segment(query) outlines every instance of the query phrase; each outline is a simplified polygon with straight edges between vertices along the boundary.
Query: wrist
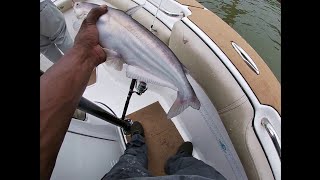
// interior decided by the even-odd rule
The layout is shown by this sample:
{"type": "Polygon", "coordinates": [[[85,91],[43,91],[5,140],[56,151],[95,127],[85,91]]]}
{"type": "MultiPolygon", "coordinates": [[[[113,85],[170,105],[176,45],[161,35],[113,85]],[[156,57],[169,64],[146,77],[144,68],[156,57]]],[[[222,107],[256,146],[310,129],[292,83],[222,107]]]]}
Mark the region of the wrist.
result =
{"type": "MultiPolygon", "coordinates": [[[[101,63],[101,59],[104,58],[100,55],[102,54],[97,53],[97,49],[100,50],[96,47],[92,48],[88,48],[83,46],[77,45],[75,45],[71,50],[72,53],[78,55],[78,59],[85,62],[90,64],[91,65],[95,67],[101,63]]],[[[103,51],[101,48],[100,49],[103,51]]]]}

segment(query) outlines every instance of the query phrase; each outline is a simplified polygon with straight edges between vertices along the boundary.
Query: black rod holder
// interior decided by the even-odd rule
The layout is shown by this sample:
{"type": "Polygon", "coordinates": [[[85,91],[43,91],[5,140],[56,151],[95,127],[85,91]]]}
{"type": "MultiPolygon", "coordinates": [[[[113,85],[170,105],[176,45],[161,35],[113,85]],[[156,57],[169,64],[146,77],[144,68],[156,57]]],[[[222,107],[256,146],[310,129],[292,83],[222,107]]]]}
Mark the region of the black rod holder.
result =
{"type": "Polygon", "coordinates": [[[78,108],[83,111],[88,113],[99,118],[108,122],[112,124],[120,127],[124,129],[124,131],[125,131],[129,132],[130,130],[131,125],[129,121],[122,120],[111,114],[100,107],[87,99],[83,97],[82,96],[78,105],[78,108]]]}
{"type": "Polygon", "coordinates": [[[129,92],[127,98],[124,108],[121,119],[124,120],[125,118],[125,117],[129,103],[133,92],[134,92],[133,90],[134,86],[136,83],[136,79],[132,79],[130,86],[129,92]]]}

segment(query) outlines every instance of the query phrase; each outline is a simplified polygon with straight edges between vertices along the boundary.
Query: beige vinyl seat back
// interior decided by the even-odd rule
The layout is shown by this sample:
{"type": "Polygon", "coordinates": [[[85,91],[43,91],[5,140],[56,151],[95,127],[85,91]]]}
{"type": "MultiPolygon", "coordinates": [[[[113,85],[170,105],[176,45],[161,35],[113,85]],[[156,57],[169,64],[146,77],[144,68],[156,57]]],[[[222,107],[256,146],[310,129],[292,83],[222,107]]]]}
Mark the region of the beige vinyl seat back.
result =
{"type": "MultiPolygon", "coordinates": [[[[153,28],[158,30],[157,31],[155,35],[167,45],[169,44],[169,40],[171,32],[169,28],[159,20],[158,19],[154,19],[154,17],[151,13],[146,10],[142,8],[136,12],[132,15],[133,19],[137,20],[139,23],[148,29],[150,28],[154,20],[153,28]]],[[[130,0],[104,0],[104,1],[120,10],[125,11],[133,7],[136,7],[138,4],[130,0]]],[[[58,7],[61,11],[62,12],[64,12],[72,8],[72,4],[71,1],[65,0],[59,2],[58,7]]],[[[76,0],[79,1],[86,1],[84,0],[76,0]]]]}
{"type": "MultiPolygon", "coordinates": [[[[150,29],[151,26],[154,20],[154,29],[157,29],[157,32],[155,32],[155,35],[167,45],[169,44],[169,40],[171,32],[169,28],[159,20],[158,19],[154,19],[154,16],[146,10],[142,8],[141,8],[132,15],[132,18],[139,22],[142,25],[148,29],[150,29]]],[[[136,7],[138,4],[130,0],[104,0],[107,2],[113,5],[119,9],[123,11],[127,11],[129,9],[133,7],[136,7]]]]}
{"type": "Polygon", "coordinates": [[[174,26],[170,36],[169,45],[170,48],[184,65],[188,68],[193,78],[201,85],[216,108],[228,132],[249,179],[274,179],[268,162],[252,127],[252,122],[254,115],[254,110],[247,97],[237,82],[228,70],[220,60],[204,42],[185,24],[181,21],[174,24],[174,26]]]}

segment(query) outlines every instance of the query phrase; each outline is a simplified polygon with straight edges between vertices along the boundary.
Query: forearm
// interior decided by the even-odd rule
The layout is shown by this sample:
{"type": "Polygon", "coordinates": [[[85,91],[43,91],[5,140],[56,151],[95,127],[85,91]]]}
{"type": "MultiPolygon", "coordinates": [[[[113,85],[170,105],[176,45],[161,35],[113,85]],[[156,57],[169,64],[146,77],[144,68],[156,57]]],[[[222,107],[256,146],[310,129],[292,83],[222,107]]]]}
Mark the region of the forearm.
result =
{"type": "Polygon", "coordinates": [[[96,64],[94,62],[93,57],[88,56],[88,53],[84,53],[85,49],[73,48],[46,72],[40,77],[40,161],[41,167],[40,171],[41,179],[49,179],[55,163],[56,158],[71,120],[71,118],[87,85],[89,78],[96,64]]]}

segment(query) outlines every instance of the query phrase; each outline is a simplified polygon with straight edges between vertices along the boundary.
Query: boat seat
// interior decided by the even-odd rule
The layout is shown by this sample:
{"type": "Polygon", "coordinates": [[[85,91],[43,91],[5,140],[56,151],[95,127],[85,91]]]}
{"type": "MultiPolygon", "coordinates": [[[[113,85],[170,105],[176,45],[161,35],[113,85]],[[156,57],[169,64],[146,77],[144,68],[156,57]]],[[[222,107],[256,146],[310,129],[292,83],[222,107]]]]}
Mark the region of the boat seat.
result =
{"type": "MultiPolygon", "coordinates": [[[[132,15],[133,19],[137,20],[138,22],[148,29],[150,29],[151,26],[154,18],[154,16],[146,10],[142,8],[136,12],[132,15]]],[[[167,26],[157,19],[155,19],[154,24],[154,29],[157,29],[157,32],[154,32],[155,35],[167,45],[169,44],[169,40],[171,32],[169,28],[167,26]]],[[[115,6],[121,10],[124,11],[126,11],[131,8],[137,6],[137,4],[130,0],[120,0],[122,1],[116,0],[104,0],[107,2],[115,6]]]]}
{"type": "MultiPolygon", "coordinates": [[[[167,26],[157,19],[155,19],[154,24],[154,28],[158,31],[153,33],[167,45],[169,44],[169,40],[171,32],[169,28],[167,26]]],[[[132,15],[133,19],[137,20],[138,22],[148,29],[150,28],[153,21],[154,16],[146,10],[142,8],[136,12],[132,15]]],[[[138,4],[130,0],[120,0],[122,1],[116,0],[103,0],[109,4],[123,11],[127,11],[129,9],[138,5],[138,4]]],[[[61,0],[57,5],[59,9],[63,12],[65,12],[71,8],[72,8],[72,4],[71,1],[65,0],[61,0]]],[[[83,0],[78,0],[81,1],[85,1],[83,0]]],[[[87,2],[91,2],[90,0],[87,2]]],[[[98,3],[100,2],[96,2],[94,3],[98,3]]]]}
{"type": "Polygon", "coordinates": [[[254,110],[247,97],[237,82],[229,71],[220,60],[204,42],[191,30],[181,21],[174,24],[169,41],[169,46],[182,63],[186,66],[189,71],[191,76],[198,82],[207,94],[219,113],[220,116],[232,141],[249,179],[274,179],[273,175],[263,150],[255,134],[252,126],[252,122],[254,115],[254,110]]]}

